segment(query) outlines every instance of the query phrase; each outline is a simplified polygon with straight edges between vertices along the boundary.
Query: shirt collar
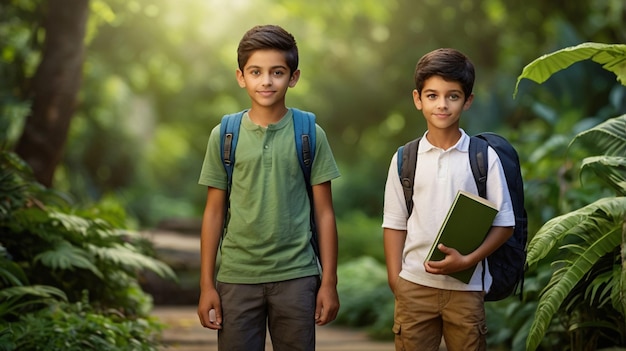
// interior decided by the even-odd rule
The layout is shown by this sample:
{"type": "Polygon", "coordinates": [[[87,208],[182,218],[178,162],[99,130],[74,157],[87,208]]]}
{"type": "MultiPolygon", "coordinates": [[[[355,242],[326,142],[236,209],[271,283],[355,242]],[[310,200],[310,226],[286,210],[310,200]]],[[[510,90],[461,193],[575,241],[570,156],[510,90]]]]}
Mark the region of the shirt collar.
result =
{"type": "MultiPolygon", "coordinates": [[[[458,128],[461,133],[461,137],[457,142],[451,149],[457,149],[458,151],[465,152],[469,152],[469,143],[470,139],[466,132],[462,128],[458,128]]],[[[433,149],[439,149],[431,144],[426,137],[428,130],[423,135],[420,142],[419,149],[418,153],[422,153],[427,152],[433,149]]]]}
{"type": "Polygon", "coordinates": [[[290,107],[285,114],[278,122],[274,124],[270,124],[267,128],[259,126],[252,122],[250,118],[247,109],[245,112],[242,119],[242,126],[248,130],[267,129],[274,130],[283,128],[288,125],[289,125],[292,119],[293,113],[290,107]]]}

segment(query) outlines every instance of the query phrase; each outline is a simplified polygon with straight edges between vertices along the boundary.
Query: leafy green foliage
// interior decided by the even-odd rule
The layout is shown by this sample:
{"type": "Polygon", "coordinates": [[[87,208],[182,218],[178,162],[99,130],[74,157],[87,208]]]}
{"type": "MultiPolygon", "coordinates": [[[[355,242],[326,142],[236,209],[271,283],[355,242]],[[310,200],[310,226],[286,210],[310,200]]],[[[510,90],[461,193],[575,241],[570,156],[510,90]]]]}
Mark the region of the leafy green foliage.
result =
{"type": "Polygon", "coordinates": [[[338,290],[341,306],[335,323],[356,327],[367,327],[370,335],[380,339],[389,339],[393,337],[391,330],[393,323],[394,297],[387,284],[387,274],[385,266],[371,257],[364,256],[341,265],[338,269],[338,290]]]}
{"type": "MultiPolygon", "coordinates": [[[[553,261],[554,272],[541,294],[527,340],[527,349],[534,350],[540,346],[549,328],[554,327],[554,318],[562,323],[574,349],[585,349],[594,348],[607,342],[611,345],[624,345],[626,341],[626,312],[622,277],[626,268],[621,251],[626,235],[626,196],[601,198],[579,209],[551,219],[535,234],[528,246],[528,263],[531,271],[539,261],[549,258],[553,261]]],[[[588,149],[600,154],[585,158],[581,170],[593,170],[595,175],[611,187],[620,196],[626,192],[623,154],[626,149],[626,114],[606,121],[577,135],[570,145],[579,140],[588,145],[588,149]]],[[[603,64],[603,68],[616,73],[620,81],[626,85],[623,66],[626,62],[626,45],[604,45],[592,43],[566,49],[541,57],[526,67],[518,79],[529,78],[541,83],[554,73],[578,61],[591,58],[596,62],[603,64]]]]}
{"type": "Polygon", "coordinates": [[[530,348],[537,346],[547,329],[553,316],[567,297],[582,280],[589,279],[587,275],[594,265],[604,256],[611,253],[621,244],[621,229],[626,213],[626,197],[610,199],[603,199],[577,211],[555,218],[544,225],[530,244],[528,253],[529,265],[535,264],[539,257],[544,257],[547,252],[551,250],[554,244],[561,243],[560,250],[565,251],[564,258],[554,262],[556,269],[550,282],[546,287],[539,303],[529,339],[530,348]]]}
{"type": "Polygon", "coordinates": [[[151,297],[141,290],[138,280],[142,272],[152,271],[165,278],[177,279],[170,267],[152,257],[145,243],[133,233],[117,227],[112,223],[124,223],[123,218],[115,218],[119,211],[105,212],[108,206],[86,210],[73,209],[64,197],[37,185],[29,168],[11,152],[0,150],[0,233],[0,320],[1,340],[6,350],[22,349],[35,350],[61,349],[68,350],[96,349],[101,350],[154,350],[157,343],[158,324],[145,318],[151,309],[151,297]]]}
{"type": "Polygon", "coordinates": [[[385,263],[383,249],[381,249],[383,240],[380,218],[372,218],[359,211],[353,211],[337,219],[337,224],[339,239],[339,263],[343,263],[358,259],[364,256],[372,257],[380,263],[385,263]]]}
{"type": "MultiPolygon", "coordinates": [[[[169,217],[199,216],[206,194],[196,184],[208,133],[222,114],[246,107],[248,101],[233,79],[236,44],[243,32],[255,23],[279,23],[295,33],[301,53],[302,79],[288,94],[289,104],[315,111],[330,140],[343,175],[333,186],[340,231],[341,259],[344,263],[365,253],[381,259],[380,230],[381,196],[389,160],[397,146],[423,132],[424,124],[411,102],[412,74],[418,56],[435,47],[457,47],[470,55],[477,67],[474,106],[461,118],[467,131],[496,130],[514,143],[522,158],[531,234],[544,222],[564,212],[580,208],[609,193],[593,181],[580,188],[576,181],[576,163],[566,159],[567,143],[577,133],[624,110],[624,88],[616,86],[614,74],[581,62],[545,82],[546,89],[532,91],[520,81],[518,101],[510,100],[515,73],[541,51],[590,41],[624,43],[622,2],[577,0],[558,2],[535,0],[516,2],[502,0],[446,2],[403,0],[390,2],[353,0],[329,3],[260,0],[246,3],[192,0],[182,3],[165,0],[91,0],[83,84],[62,167],[56,173],[55,185],[85,204],[98,200],[98,206],[87,209],[89,218],[103,218],[115,228],[128,226],[122,207],[144,227],[169,217]]],[[[45,0],[0,1],[0,141],[10,147],[18,139],[31,106],[28,87],[39,60],[44,33],[40,22],[45,0]]],[[[0,218],[10,218],[13,209],[55,204],[63,208],[69,203],[63,193],[44,195],[36,185],[25,183],[40,199],[4,192],[0,199],[0,218]]],[[[490,334],[502,335],[502,345],[509,336],[519,340],[517,316],[526,314],[497,307],[488,317],[501,322],[490,326],[490,334]]],[[[138,287],[129,285],[134,275],[118,274],[117,266],[105,264],[95,267],[122,291],[141,296],[138,287]]],[[[526,277],[525,295],[534,303],[535,292],[530,293],[530,283],[540,285],[551,265],[541,262],[526,277]]],[[[76,266],[60,281],[77,275],[90,286],[102,283],[93,272],[76,266]]],[[[40,223],[47,220],[43,211],[26,212],[40,223]]],[[[24,245],[37,245],[39,238],[24,234],[24,245]]],[[[74,208],[70,214],[55,208],[56,213],[82,217],[83,210],[74,208]]],[[[568,151],[572,160],[580,159],[577,144],[568,151]]],[[[150,251],[141,242],[129,236],[140,252],[150,251]]],[[[562,344],[547,342],[547,349],[562,349],[562,344]]],[[[96,256],[93,249],[78,245],[89,256],[96,256]]],[[[95,241],[97,236],[88,233],[88,241],[95,241]]],[[[44,251],[28,252],[29,258],[44,251]]],[[[0,178],[0,187],[6,186],[5,178],[0,178]]],[[[45,237],[43,229],[36,234],[45,237]]]]}
{"type": "Polygon", "coordinates": [[[9,286],[0,290],[0,317],[7,318],[18,316],[24,311],[47,305],[55,301],[67,299],[65,293],[55,287],[43,285],[35,285],[21,286],[9,286]]]}
{"type": "Polygon", "coordinates": [[[7,327],[7,332],[10,337],[12,347],[5,348],[9,350],[66,350],[70,351],[97,350],[112,350],[143,351],[156,350],[159,345],[158,339],[162,325],[152,319],[140,318],[129,319],[114,311],[104,313],[94,310],[87,301],[80,301],[72,304],[64,303],[55,303],[34,313],[26,314],[20,317],[18,321],[10,324],[0,322],[0,327],[7,327]]]}

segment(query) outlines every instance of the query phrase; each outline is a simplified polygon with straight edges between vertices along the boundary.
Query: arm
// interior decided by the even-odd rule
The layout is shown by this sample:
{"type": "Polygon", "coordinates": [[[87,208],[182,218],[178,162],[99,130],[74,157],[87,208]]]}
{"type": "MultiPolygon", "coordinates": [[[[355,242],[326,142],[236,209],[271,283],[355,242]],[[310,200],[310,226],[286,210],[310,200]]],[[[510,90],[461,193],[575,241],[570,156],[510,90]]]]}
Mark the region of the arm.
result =
{"type": "Polygon", "coordinates": [[[225,211],[226,191],[208,186],[207,199],[202,221],[201,238],[201,248],[200,298],[198,305],[198,315],[203,326],[212,329],[221,329],[222,317],[220,299],[214,283],[215,267],[216,258],[222,231],[225,211]],[[215,309],[216,317],[214,321],[210,321],[209,312],[211,309],[215,309]]]}
{"type": "Polygon", "coordinates": [[[395,293],[395,284],[402,268],[402,256],[407,233],[406,230],[398,230],[387,228],[383,229],[384,248],[388,277],[388,283],[393,293],[395,293]]]}
{"type": "Polygon", "coordinates": [[[487,257],[508,240],[513,233],[513,227],[508,227],[492,226],[482,244],[470,254],[464,256],[459,253],[456,249],[447,247],[441,243],[438,247],[446,256],[442,261],[431,261],[425,262],[425,270],[430,273],[435,274],[448,274],[463,270],[475,265],[487,257]]]}
{"type": "Polygon", "coordinates": [[[315,315],[316,325],[324,325],[332,321],[336,318],[339,307],[339,300],[337,292],[337,271],[338,239],[334,211],[332,201],[331,181],[312,186],[314,203],[315,217],[318,234],[320,253],[320,259],[323,269],[321,284],[317,297],[315,315]]]}

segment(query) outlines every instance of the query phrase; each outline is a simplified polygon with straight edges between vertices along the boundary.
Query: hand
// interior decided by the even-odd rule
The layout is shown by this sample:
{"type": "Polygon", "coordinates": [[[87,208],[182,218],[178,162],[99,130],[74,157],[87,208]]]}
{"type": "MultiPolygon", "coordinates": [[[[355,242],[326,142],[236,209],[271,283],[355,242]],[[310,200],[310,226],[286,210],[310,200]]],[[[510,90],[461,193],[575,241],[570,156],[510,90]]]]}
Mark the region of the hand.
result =
{"type": "Polygon", "coordinates": [[[469,261],[466,256],[461,255],[456,249],[450,248],[440,243],[437,248],[446,255],[444,259],[439,261],[428,261],[424,263],[425,271],[432,274],[449,274],[461,271],[467,268],[471,265],[469,261]]]}
{"type": "Polygon", "coordinates": [[[339,309],[339,300],[336,288],[328,286],[329,287],[321,286],[318,292],[316,302],[315,317],[315,321],[318,326],[322,326],[333,321],[336,317],[339,309]]]}
{"type": "Polygon", "coordinates": [[[205,292],[201,292],[201,293],[198,305],[198,316],[203,327],[216,330],[222,328],[222,317],[221,304],[219,295],[215,289],[212,289],[205,292]]]}

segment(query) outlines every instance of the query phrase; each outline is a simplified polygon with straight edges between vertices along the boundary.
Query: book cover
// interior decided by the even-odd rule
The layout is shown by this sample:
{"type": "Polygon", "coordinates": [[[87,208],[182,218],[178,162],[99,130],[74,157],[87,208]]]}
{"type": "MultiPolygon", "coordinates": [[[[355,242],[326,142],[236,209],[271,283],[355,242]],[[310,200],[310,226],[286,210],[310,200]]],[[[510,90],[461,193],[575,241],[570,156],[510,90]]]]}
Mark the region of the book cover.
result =
{"type": "MultiPolygon", "coordinates": [[[[457,194],[444,220],[433,245],[425,261],[439,261],[446,257],[437,247],[440,242],[446,246],[455,249],[463,255],[469,254],[481,245],[492,224],[495,217],[498,211],[495,204],[477,195],[464,191],[460,190],[457,194]]],[[[470,280],[477,266],[461,271],[449,274],[451,276],[467,284],[470,280]]]]}

